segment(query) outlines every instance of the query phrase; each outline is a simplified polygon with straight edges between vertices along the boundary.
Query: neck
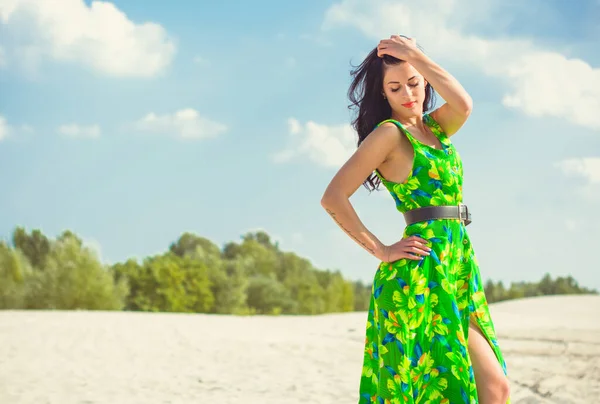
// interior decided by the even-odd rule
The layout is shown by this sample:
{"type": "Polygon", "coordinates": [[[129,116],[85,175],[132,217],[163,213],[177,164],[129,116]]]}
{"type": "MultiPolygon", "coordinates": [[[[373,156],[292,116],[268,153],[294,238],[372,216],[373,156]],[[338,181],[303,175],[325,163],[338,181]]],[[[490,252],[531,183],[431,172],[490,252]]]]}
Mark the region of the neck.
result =
{"type": "Polygon", "coordinates": [[[424,126],[423,120],[422,116],[418,115],[417,115],[410,117],[402,117],[396,114],[392,113],[392,119],[393,119],[399,122],[404,126],[416,127],[422,129],[424,126]]]}

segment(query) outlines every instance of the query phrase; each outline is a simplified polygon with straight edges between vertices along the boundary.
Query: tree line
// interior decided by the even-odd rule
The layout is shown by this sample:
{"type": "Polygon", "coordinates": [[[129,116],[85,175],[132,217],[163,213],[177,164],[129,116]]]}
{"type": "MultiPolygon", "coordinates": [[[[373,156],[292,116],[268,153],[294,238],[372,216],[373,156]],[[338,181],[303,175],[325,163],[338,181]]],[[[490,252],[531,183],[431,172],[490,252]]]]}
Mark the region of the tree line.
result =
{"type": "Polygon", "coordinates": [[[576,280],[571,276],[552,278],[547,272],[539,282],[513,282],[509,287],[505,287],[501,281],[495,282],[491,279],[486,281],[484,285],[484,289],[486,296],[488,302],[492,303],[506,300],[530,297],[549,295],[582,294],[598,294],[597,290],[579,286],[576,280]]]}
{"type": "Polygon", "coordinates": [[[229,242],[222,249],[206,238],[185,232],[162,254],[147,257],[142,260],[131,259],[111,265],[103,265],[92,249],[86,246],[76,234],[66,230],[55,239],[50,239],[39,230],[28,231],[19,226],[13,231],[11,243],[0,241],[0,309],[80,309],[215,313],[224,314],[314,314],[368,310],[370,285],[345,279],[339,271],[314,269],[310,261],[291,252],[282,251],[263,231],[245,234],[239,243],[229,242]]]}
{"type": "MultiPolygon", "coordinates": [[[[239,243],[229,242],[221,248],[208,239],[191,233],[184,233],[163,253],[139,260],[131,259],[111,265],[103,264],[92,248],[87,247],[80,237],[70,231],[65,231],[54,239],[50,239],[39,230],[28,231],[22,227],[16,227],[9,242],[0,241],[0,309],[120,310],[162,312],[187,312],[246,315],[251,314],[318,314],[334,312],[364,311],[368,309],[372,285],[346,279],[337,271],[316,269],[310,261],[291,252],[282,251],[266,232],[246,233],[239,243]]],[[[548,274],[538,283],[514,283],[506,289],[501,282],[486,281],[485,290],[490,302],[516,298],[550,294],[597,293],[597,291],[579,287],[572,277],[553,279],[548,274]]]]}

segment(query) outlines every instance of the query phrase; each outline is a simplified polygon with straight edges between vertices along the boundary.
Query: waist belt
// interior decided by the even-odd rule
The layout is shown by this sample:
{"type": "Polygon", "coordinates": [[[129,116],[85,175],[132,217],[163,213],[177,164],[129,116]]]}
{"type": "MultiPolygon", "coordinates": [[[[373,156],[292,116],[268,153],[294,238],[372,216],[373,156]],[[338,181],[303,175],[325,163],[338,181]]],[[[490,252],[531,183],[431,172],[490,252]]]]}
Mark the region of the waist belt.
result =
{"type": "Polygon", "coordinates": [[[404,213],[404,216],[407,226],[414,223],[426,221],[434,219],[459,219],[464,222],[465,226],[471,223],[471,215],[468,210],[467,206],[463,204],[448,206],[431,206],[413,209],[404,213]]]}

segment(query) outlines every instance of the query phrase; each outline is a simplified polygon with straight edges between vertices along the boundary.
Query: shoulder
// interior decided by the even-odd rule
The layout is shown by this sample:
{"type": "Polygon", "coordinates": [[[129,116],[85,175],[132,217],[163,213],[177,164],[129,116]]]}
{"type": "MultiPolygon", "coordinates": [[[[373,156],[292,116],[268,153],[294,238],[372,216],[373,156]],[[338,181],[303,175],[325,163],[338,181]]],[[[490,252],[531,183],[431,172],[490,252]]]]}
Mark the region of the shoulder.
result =
{"type": "Polygon", "coordinates": [[[398,146],[400,137],[398,127],[392,122],[381,122],[376,128],[372,130],[360,144],[356,152],[356,156],[369,156],[377,161],[377,163],[387,160],[398,146]]]}
{"type": "Polygon", "coordinates": [[[371,142],[383,142],[392,140],[397,138],[399,128],[394,122],[390,121],[383,121],[374,129],[373,129],[365,139],[364,142],[368,141],[370,139],[371,142]]]}

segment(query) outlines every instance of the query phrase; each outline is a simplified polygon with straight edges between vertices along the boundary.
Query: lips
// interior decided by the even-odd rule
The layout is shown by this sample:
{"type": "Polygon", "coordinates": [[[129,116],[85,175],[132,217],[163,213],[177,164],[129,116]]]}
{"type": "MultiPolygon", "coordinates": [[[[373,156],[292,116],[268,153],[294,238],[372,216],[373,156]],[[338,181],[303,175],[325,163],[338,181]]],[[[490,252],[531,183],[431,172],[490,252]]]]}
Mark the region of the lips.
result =
{"type": "Polygon", "coordinates": [[[413,101],[413,102],[402,104],[401,105],[405,107],[409,108],[413,107],[416,103],[416,101],[413,101]]]}

